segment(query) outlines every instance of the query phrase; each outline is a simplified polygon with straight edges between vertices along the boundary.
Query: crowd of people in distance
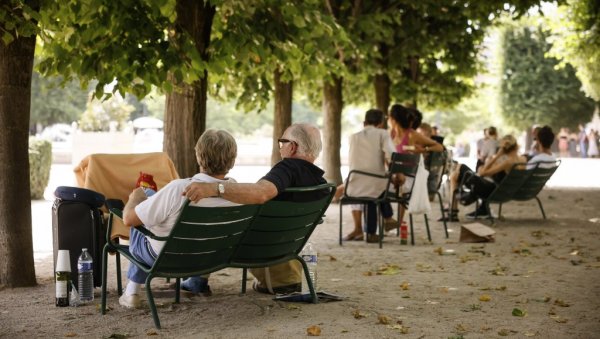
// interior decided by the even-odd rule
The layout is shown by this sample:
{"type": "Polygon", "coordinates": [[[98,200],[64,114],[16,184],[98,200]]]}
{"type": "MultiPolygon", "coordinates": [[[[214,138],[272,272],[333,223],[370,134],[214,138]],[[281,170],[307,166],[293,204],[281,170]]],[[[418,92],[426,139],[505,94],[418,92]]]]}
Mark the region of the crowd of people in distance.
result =
{"type": "Polygon", "coordinates": [[[557,136],[558,142],[558,150],[561,157],[599,158],[600,154],[599,149],[600,138],[597,130],[593,128],[586,129],[581,123],[578,128],[580,130],[576,133],[570,131],[570,129],[565,127],[561,128],[557,136]]]}

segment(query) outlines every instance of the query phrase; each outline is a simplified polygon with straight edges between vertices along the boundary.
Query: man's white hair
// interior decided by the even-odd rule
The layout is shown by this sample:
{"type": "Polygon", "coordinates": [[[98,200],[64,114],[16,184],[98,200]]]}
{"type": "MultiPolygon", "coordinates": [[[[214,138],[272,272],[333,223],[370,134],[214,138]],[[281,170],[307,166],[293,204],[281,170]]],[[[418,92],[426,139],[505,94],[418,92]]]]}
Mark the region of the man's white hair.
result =
{"type": "Polygon", "coordinates": [[[319,129],[315,126],[311,124],[305,123],[298,123],[292,124],[289,128],[289,132],[290,136],[298,145],[298,154],[306,156],[316,159],[319,155],[322,149],[322,145],[321,136],[319,129]]]}

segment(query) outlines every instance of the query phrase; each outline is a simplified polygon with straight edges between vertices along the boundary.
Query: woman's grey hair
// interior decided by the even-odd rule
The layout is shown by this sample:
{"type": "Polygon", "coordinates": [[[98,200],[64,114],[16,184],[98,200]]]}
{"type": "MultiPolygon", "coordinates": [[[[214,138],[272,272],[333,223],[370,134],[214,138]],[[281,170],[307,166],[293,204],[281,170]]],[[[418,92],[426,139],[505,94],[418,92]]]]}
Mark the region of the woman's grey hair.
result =
{"type": "Polygon", "coordinates": [[[232,135],[224,130],[207,129],[199,138],[195,147],[197,161],[201,169],[201,171],[209,175],[220,175],[227,174],[234,165],[237,154],[237,145],[232,135]]]}
{"type": "Polygon", "coordinates": [[[315,126],[311,124],[305,123],[298,123],[290,125],[290,135],[293,140],[298,144],[298,154],[306,156],[316,159],[319,155],[322,149],[321,135],[319,129],[315,126]]]}

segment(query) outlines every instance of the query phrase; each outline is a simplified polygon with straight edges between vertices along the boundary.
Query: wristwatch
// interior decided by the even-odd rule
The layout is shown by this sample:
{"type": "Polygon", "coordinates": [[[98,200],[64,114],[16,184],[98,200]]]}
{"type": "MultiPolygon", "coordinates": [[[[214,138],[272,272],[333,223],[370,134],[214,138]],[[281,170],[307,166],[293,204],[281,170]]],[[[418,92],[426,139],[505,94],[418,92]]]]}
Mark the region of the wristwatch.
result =
{"type": "Polygon", "coordinates": [[[220,197],[225,193],[225,188],[224,184],[220,183],[218,183],[217,186],[217,196],[220,197]]]}

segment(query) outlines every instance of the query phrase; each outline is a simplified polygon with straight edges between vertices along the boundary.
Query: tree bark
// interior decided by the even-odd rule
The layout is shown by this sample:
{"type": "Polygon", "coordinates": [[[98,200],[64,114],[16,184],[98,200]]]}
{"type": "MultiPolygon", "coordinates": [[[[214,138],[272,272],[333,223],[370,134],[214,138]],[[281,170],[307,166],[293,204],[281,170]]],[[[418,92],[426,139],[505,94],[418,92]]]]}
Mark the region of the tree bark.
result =
{"type": "Polygon", "coordinates": [[[281,160],[277,139],[281,137],[284,131],[291,125],[292,119],[292,107],[293,85],[293,81],[285,82],[281,81],[282,72],[278,69],[274,73],[274,78],[275,90],[274,95],[275,97],[273,127],[273,138],[271,162],[272,166],[281,160]]]}
{"type": "Polygon", "coordinates": [[[336,76],[331,83],[327,81],[324,82],[323,93],[323,109],[324,115],[323,138],[323,168],[325,172],[324,176],[327,181],[337,185],[342,183],[340,154],[341,142],[341,115],[343,107],[342,87],[343,79],[336,76]]]}
{"type": "Polygon", "coordinates": [[[383,74],[376,74],[374,79],[374,83],[376,102],[376,107],[382,111],[387,115],[388,113],[388,109],[390,105],[390,80],[386,72],[383,74]]]}
{"type": "Polygon", "coordinates": [[[30,104],[32,71],[35,47],[35,36],[27,37],[18,36],[7,46],[0,40],[0,126],[2,130],[0,136],[0,214],[0,286],[15,287],[35,286],[36,282],[33,255],[30,188],[28,147],[30,112],[30,104]]]}
{"type": "MultiPolygon", "coordinates": [[[[174,91],[166,95],[165,120],[165,132],[163,149],[173,161],[180,177],[190,177],[199,172],[194,149],[197,140],[206,128],[206,106],[208,82],[208,74],[205,70],[202,78],[192,84],[177,83],[173,76],[174,91]]],[[[211,5],[210,1],[178,0],[176,6],[177,17],[176,26],[190,35],[195,43],[197,49],[204,60],[208,60],[207,49],[209,45],[212,24],[215,13],[215,6],[211,5]]]]}

